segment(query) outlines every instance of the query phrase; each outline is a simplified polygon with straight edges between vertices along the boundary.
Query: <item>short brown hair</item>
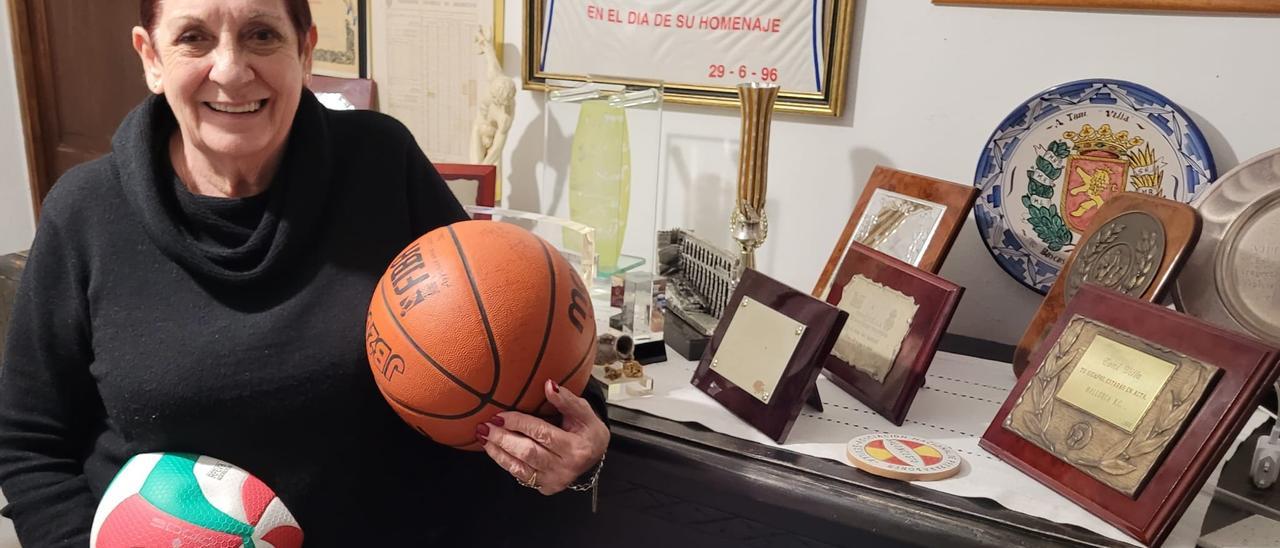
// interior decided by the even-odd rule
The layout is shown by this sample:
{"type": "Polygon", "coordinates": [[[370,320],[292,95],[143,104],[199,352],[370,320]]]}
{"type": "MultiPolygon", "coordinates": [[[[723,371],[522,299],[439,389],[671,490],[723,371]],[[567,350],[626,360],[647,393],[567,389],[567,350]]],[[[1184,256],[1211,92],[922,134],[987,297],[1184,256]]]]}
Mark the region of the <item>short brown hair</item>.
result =
{"type": "MultiPolygon", "coordinates": [[[[284,0],[289,19],[295,29],[300,51],[303,47],[304,39],[313,24],[312,14],[310,9],[309,0],[284,0]]],[[[150,35],[154,32],[162,0],[141,0],[140,7],[140,24],[150,35]]]]}

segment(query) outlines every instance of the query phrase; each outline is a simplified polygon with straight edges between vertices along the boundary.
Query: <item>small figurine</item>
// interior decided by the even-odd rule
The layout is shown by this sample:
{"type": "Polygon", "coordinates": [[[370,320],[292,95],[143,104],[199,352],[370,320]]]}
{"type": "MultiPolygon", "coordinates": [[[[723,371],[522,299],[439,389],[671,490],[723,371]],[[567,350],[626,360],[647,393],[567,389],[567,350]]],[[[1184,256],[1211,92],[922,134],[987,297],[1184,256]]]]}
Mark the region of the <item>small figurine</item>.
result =
{"type": "Polygon", "coordinates": [[[480,98],[477,112],[473,124],[469,157],[472,164],[496,165],[501,158],[502,150],[512,123],[516,89],[514,81],[504,75],[493,45],[492,33],[481,25],[477,30],[473,40],[480,48],[479,54],[485,57],[487,68],[487,89],[480,98]]]}

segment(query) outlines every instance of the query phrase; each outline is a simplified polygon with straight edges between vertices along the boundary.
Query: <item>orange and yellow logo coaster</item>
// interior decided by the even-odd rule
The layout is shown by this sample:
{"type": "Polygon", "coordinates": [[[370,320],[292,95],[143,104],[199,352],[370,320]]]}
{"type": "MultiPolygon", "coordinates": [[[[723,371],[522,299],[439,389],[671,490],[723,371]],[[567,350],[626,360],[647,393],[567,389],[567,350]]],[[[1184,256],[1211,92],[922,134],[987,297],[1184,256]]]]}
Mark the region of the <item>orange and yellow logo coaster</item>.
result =
{"type": "Polygon", "coordinates": [[[847,458],[852,465],[869,473],[885,477],[910,481],[929,481],[945,479],[959,472],[962,458],[951,448],[923,439],[899,434],[869,434],[849,440],[847,447],[847,458]]]}

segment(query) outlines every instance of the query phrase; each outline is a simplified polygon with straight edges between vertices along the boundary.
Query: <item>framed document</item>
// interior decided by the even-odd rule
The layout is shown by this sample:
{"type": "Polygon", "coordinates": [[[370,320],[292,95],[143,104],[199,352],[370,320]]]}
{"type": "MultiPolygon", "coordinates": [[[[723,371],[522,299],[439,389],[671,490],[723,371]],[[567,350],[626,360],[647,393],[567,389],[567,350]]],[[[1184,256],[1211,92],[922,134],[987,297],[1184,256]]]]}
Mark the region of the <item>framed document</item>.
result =
{"type": "Polygon", "coordinates": [[[838,309],[748,268],[744,271],[718,327],[690,382],[748,423],[779,443],[785,440],[802,407],[815,389],[815,381],[847,315],[838,309]]]}
{"type": "Polygon", "coordinates": [[[1058,276],[1016,348],[1013,363],[1015,373],[1019,375],[1027,368],[1031,354],[1057,321],[1067,303],[1085,283],[1099,285],[1150,302],[1158,302],[1171,287],[1180,268],[1192,251],[1200,235],[1201,221],[1194,209],[1185,204],[1141,193],[1127,192],[1113,196],[1100,208],[1091,225],[1063,267],[1063,275],[1058,276]]]}
{"type": "Polygon", "coordinates": [[[1258,397],[1276,381],[1278,351],[1256,340],[1206,324],[1194,318],[1087,283],[1070,302],[1050,336],[1033,354],[1033,369],[1022,375],[981,439],[980,446],[1146,544],[1157,545],[1163,541],[1220,460],[1257,404],[1258,397]]]}
{"type": "Polygon", "coordinates": [[[895,424],[901,425],[917,392],[924,383],[927,370],[933,359],[940,339],[948,326],[963,293],[962,287],[856,242],[851,245],[827,295],[826,301],[849,315],[824,366],[831,381],[895,424]]]}
{"type": "Polygon", "coordinates": [[[1100,8],[1107,8],[1137,10],[1174,10],[1212,12],[1267,13],[1280,13],[1280,0],[934,0],[936,4],[993,5],[1014,6],[1100,8]]]}
{"type": "Polygon", "coordinates": [[[680,103],[737,107],[739,100],[735,86],[747,82],[777,83],[781,89],[775,108],[782,111],[841,116],[845,95],[845,86],[852,45],[854,2],[845,0],[801,1],[717,0],[613,0],[606,3],[583,0],[524,0],[524,61],[522,72],[525,89],[546,89],[548,80],[569,80],[620,83],[636,80],[664,81],[664,100],[680,103]]]}
{"type": "Polygon", "coordinates": [[[493,94],[506,89],[491,89],[493,71],[501,73],[504,1],[500,0],[452,0],[446,1],[379,0],[368,2],[369,74],[376,81],[380,110],[402,121],[433,163],[471,163],[471,137],[478,106],[493,94]]]}
{"type": "Polygon", "coordinates": [[[312,16],[318,32],[318,37],[313,60],[313,73],[318,75],[343,78],[363,78],[367,75],[365,29],[365,0],[309,0],[312,16]]]}
{"type": "Polygon", "coordinates": [[[831,278],[849,248],[850,242],[859,242],[929,273],[937,273],[972,206],[978,191],[970,185],[962,185],[877,165],[868,181],[821,273],[812,293],[815,297],[824,298],[831,283],[831,278]]]}

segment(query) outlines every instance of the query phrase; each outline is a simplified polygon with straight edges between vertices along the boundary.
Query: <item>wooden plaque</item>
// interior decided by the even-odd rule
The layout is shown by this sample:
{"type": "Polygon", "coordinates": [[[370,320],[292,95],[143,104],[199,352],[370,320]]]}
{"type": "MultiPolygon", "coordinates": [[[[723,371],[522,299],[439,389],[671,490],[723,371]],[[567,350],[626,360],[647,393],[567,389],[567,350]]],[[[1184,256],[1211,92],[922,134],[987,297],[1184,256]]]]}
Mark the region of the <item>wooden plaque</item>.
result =
{"type": "Polygon", "coordinates": [[[826,358],[825,367],[832,382],[895,424],[901,425],[917,392],[923,385],[939,341],[949,324],[963,293],[962,287],[855,242],[850,246],[825,300],[849,315],[832,351],[826,358]]]}
{"type": "Polygon", "coordinates": [[[860,239],[874,249],[884,252],[929,273],[938,272],[964,220],[968,215],[979,190],[971,185],[964,185],[884,167],[876,166],[826,263],[812,292],[815,297],[824,298],[832,277],[853,241],[860,239]],[[922,242],[919,246],[903,246],[906,235],[903,226],[910,227],[922,242]],[[897,249],[890,249],[897,242],[897,249]],[[869,207],[874,203],[880,207],[869,207]]]}
{"type": "Polygon", "coordinates": [[[1195,210],[1186,204],[1138,193],[1126,192],[1111,197],[1099,210],[1092,224],[1080,240],[1080,244],[1070,256],[1015,349],[1013,364],[1015,374],[1020,376],[1028,367],[1030,357],[1054,325],[1081,283],[1097,284],[1149,302],[1158,302],[1173,285],[1177,273],[1193,249],[1200,235],[1201,221],[1195,210]]]}
{"type": "Polygon", "coordinates": [[[713,337],[690,382],[748,423],[779,443],[785,440],[801,409],[815,389],[815,381],[845,321],[846,314],[830,305],[774,280],[754,270],[746,269],[738,283],[713,337]]]}
{"type": "Polygon", "coordinates": [[[1034,368],[1022,375],[980,441],[980,446],[1146,544],[1158,545],[1165,539],[1250,416],[1261,394],[1276,382],[1278,351],[1254,340],[1159,306],[1092,285],[1084,285],[1069,305],[1047,340],[1033,355],[1034,368]]]}

